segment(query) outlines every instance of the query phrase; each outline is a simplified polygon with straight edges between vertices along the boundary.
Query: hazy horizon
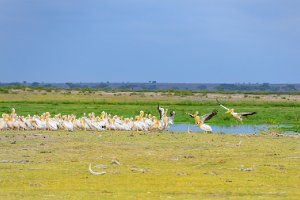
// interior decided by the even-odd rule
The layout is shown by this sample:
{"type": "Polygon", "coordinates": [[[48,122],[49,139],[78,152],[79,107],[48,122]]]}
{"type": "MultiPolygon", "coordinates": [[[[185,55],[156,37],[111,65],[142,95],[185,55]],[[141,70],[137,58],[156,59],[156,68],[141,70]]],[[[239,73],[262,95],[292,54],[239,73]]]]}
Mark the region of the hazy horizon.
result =
{"type": "Polygon", "coordinates": [[[300,83],[279,83],[261,82],[255,82],[257,83],[251,82],[237,82],[233,83],[217,82],[160,82],[156,81],[155,83],[147,81],[143,82],[132,82],[128,81],[118,82],[106,81],[82,82],[49,82],[41,81],[43,82],[33,81],[20,81],[2,82],[0,81],[1,84],[19,83],[28,84],[36,83],[47,84],[56,84],[75,83],[90,84],[101,83],[120,84],[127,84],[125,83],[132,84],[143,84],[147,83],[152,84],[242,84],[249,84],[253,85],[258,84],[262,85],[262,84],[281,85],[300,85],[300,83]]]}
{"type": "Polygon", "coordinates": [[[0,0],[0,65],[1,73],[0,82],[40,82],[55,83],[78,82],[147,82],[151,80],[164,83],[249,83],[296,84],[300,82],[298,77],[300,73],[300,25],[300,1],[292,0],[268,0],[264,1],[254,0],[221,0],[212,2],[208,0],[193,0],[189,1],[169,0],[164,1],[152,0],[139,1],[135,0],[99,0],[47,0],[43,1],[33,0],[20,1],[14,0],[0,0]]]}

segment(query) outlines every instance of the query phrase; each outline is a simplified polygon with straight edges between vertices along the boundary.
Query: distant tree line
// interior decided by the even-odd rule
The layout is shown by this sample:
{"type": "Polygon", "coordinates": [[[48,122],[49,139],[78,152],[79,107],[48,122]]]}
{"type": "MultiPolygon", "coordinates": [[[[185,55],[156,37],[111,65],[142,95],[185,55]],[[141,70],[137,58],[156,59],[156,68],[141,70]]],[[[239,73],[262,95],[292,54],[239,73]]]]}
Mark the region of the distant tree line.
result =
{"type": "Polygon", "coordinates": [[[108,82],[90,83],[74,83],[70,82],[62,83],[46,83],[34,82],[30,83],[25,81],[21,82],[0,83],[0,86],[23,86],[51,88],[62,88],[73,89],[80,88],[103,89],[107,90],[111,89],[134,90],[154,91],[167,90],[187,90],[198,91],[202,90],[213,91],[255,91],[278,92],[287,92],[300,91],[300,85],[294,84],[271,84],[267,83],[257,84],[245,84],[247,83],[239,84],[241,83],[233,84],[213,84],[213,86],[210,84],[190,84],[170,83],[166,84],[162,83],[158,83],[155,81],[150,81],[146,83],[112,83],[108,82]]]}
{"type": "Polygon", "coordinates": [[[216,87],[216,90],[225,91],[275,91],[273,92],[282,91],[297,91],[297,87],[296,89],[295,85],[290,84],[282,85],[283,86],[272,85],[268,83],[264,83],[262,84],[221,84],[216,87]]]}

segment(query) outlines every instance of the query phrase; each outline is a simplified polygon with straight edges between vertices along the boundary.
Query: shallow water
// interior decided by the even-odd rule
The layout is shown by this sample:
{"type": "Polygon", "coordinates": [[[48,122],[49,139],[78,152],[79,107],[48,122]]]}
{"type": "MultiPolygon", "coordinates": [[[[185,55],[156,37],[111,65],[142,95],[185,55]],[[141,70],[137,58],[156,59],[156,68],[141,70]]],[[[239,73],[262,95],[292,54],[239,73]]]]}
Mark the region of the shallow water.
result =
{"type": "MultiPolygon", "coordinates": [[[[236,134],[256,134],[269,129],[270,128],[278,128],[283,126],[281,125],[241,125],[223,126],[211,125],[213,132],[217,133],[236,134]]],[[[197,127],[191,124],[173,124],[168,130],[168,131],[175,132],[188,132],[189,129],[190,131],[191,132],[204,132],[204,131],[197,127]]]]}

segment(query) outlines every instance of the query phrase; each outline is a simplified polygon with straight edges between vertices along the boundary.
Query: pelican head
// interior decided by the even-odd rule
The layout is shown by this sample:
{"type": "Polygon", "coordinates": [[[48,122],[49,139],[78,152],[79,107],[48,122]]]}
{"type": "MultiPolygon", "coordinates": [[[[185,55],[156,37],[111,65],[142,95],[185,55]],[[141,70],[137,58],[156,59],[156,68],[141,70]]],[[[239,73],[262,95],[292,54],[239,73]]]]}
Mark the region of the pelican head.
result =
{"type": "Polygon", "coordinates": [[[9,115],[5,113],[3,115],[2,113],[3,120],[8,120],[9,119],[9,115]]]}
{"type": "Polygon", "coordinates": [[[170,116],[175,116],[176,112],[175,111],[171,111],[170,114],[170,116]]]}
{"type": "Polygon", "coordinates": [[[197,115],[199,114],[197,110],[194,114],[194,117],[199,116],[197,115]]]}
{"type": "Polygon", "coordinates": [[[141,110],[140,112],[140,116],[143,116],[144,115],[144,111],[141,110]]]}

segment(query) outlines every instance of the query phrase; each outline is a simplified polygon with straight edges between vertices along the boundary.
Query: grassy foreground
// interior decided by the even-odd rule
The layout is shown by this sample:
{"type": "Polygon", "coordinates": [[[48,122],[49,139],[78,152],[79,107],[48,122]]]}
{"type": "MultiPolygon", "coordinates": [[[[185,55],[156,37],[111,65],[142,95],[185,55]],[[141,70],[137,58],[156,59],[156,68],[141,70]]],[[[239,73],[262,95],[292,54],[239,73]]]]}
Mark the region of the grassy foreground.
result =
{"type": "Polygon", "coordinates": [[[180,133],[150,132],[146,133],[128,132],[86,132],[80,131],[72,133],[62,131],[56,132],[30,131],[8,132],[0,132],[0,199],[204,199],[296,199],[300,199],[300,138],[296,135],[277,137],[269,135],[235,135],[180,133]],[[95,165],[106,165],[107,169],[94,169],[94,171],[107,171],[106,175],[96,176],[88,173],[88,163],[95,165]],[[251,171],[240,171],[240,165],[254,169],[251,171]],[[110,164],[113,159],[118,159],[122,165],[110,164]]]}

